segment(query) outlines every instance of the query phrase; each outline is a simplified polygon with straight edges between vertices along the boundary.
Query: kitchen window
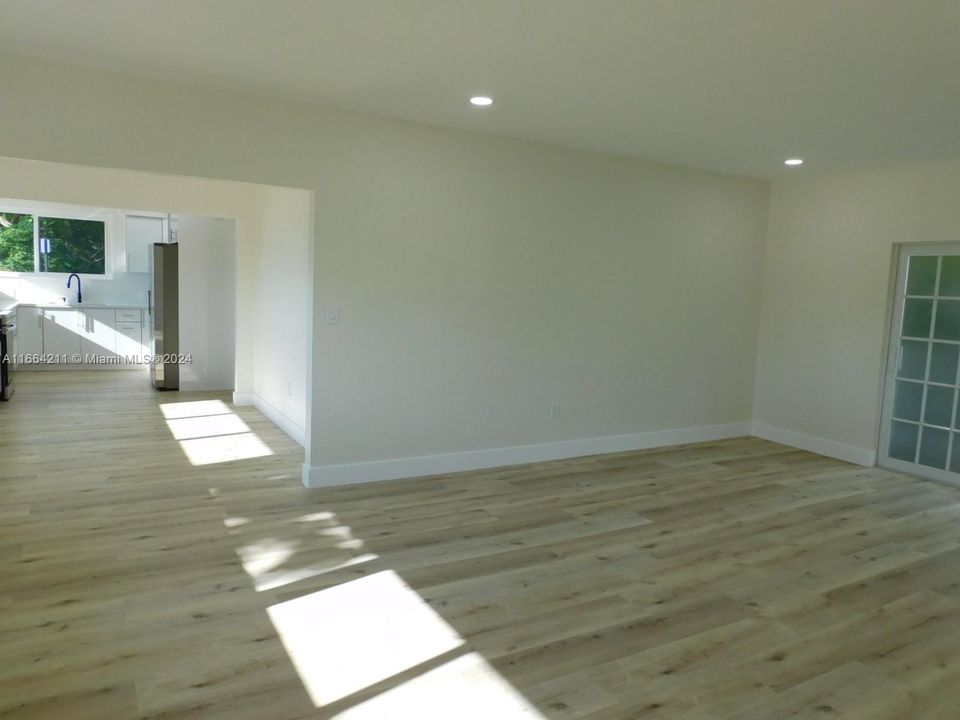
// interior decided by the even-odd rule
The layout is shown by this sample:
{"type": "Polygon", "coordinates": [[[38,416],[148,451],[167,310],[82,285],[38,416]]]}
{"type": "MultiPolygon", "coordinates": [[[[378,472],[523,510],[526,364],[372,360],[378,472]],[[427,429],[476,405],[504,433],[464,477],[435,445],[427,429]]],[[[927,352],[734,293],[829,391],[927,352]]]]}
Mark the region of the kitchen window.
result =
{"type": "Polygon", "coordinates": [[[5,211],[0,210],[0,271],[28,273],[73,273],[101,275],[106,274],[106,230],[104,221],[64,217],[43,216],[5,211]]]}
{"type": "Polygon", "coordinates": [[[27,214],[4,212],[0,212],[0,270],[15,272],[32,272],[36,271],[35,262],[35,241],[34,216],[27,214]]]}

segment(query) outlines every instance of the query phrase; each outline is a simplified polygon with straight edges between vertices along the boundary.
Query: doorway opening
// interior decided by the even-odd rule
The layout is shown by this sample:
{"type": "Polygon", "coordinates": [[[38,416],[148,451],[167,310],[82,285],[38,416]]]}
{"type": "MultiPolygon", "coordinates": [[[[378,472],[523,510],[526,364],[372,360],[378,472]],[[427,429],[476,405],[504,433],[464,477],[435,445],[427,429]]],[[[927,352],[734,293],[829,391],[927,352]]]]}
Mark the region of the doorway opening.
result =
{"type": "MultiPolygon", "coordinates": [[[[149,373],[141,364],[118,371],[117,356],[132,357],[152,352],[156,318],[152,316],[151,249],[158,244],[178,244],[178,352],[191,360],[180,366],[179,391],[214,393],[229,405],[251,405],[308,451],[313,309],[313,193],[305,189],[0,157],[0,198],[10,199],[0,210],[30,216],[29,223],[59,217],[101,222],[102,232],[76,243],[48,221],[38,237],[32,226],[12,240],[19,255],[0,254],[0,318],[10,322],[12,352],[41,358],[48,354],[67,358],[92,356],[122,379],[117,386],[133,388],[141,381],[133,376],[142,370],[145,387],[150,388],[149,373]],[[70,249],[80,249],[86,265],[77,270],[62,264],[70,249]],[[67,287],[70,268],[78,273],[67,287]]],[[[28,372],[36,368],[18,367],[22,390],[39,393],[43,372],[28,372]]],[[[64,370],[65,377],[53,393],[68,402],[70,394],[62,389],[80,374],[64,370]]],[[[23,218],[11,217],[8,224],[15,225],[23,218]]]]}

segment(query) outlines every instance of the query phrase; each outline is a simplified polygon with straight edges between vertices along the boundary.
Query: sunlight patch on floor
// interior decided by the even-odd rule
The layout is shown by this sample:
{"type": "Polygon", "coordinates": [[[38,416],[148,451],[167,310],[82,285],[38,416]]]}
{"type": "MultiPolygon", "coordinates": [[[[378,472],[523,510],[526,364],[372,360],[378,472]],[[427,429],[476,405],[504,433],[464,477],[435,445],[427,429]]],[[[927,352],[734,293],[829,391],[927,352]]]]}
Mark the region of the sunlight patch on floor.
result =
{"type": "MultiPolygon", "coordinates": [[[[251,578],[257,591],[271,590],[310,578],[376,560],[379,556],[365,551],[365,543],[354,536],[350,527],[341,524],[336,514],[329,512],[317,512],[299,517],[290,522],[294,529],[290,537],[282,539],[268,533],[237,547],[236,551],[245,570],[251,578]],[[326,539],[318,545],[316,541],[318,537],[326,539]]],[[[224,522],[232,534],[240,536],[260,533],[255,525],[251,527],[248,518],[228,518],[224,522]]]]}
{"type": "Polygon", "coordinates": [[[206,400],[204,401],[172,402],[160,404],[160,408],[164,417],[168,419],[174,419],[188,417],[198,417],[208,415],[217,415],[230,413],[232,412],[227,404],[221,400],[206,400]]]}
{"type": "Polygon", "coordinates": [[[420,720],[448,720],[452,718],[459,720],[545,720],[544,716],[520,693],[495,670],[479,653],[472,652],[456,658],[333,716],[337,720],[380,720],[384,718],[416,718],[420,720]]]}
{"type": "Polygon", "coordinates": [[[268,613],[309,695],[317,707],[322,707],[463,645],[465,641],[428,604],[393,571],[384,571],[269,607],[268,613]]]}
{"type": "Polygon", "coordinates": [[[269,538],[238,549],[238,554],[245,570],[251,577],[257,578],[280,566],[296,553],[296,547],[293,543],[280,541],[274,538],[269,538]]]}
{"type": "Polygon", "coordinates": [[[269,456],[275,454],[254,432],[245,434],[203,438],[180,441],[181,448],[191,464],[197,466],[222,463],[269,456]]]}
{"type": "Polygon", "coordinates": [[[310,566],[274,571],[263,575],[255,580],[255,588],[258,592],[276,589],[287,585],[335,571],[369,562],[378,558],[376,554],[363,554],[337,563],[325,566],[310,566]]]}
{"type": "MultiPolygon", "coordinates": [[[[335,559],[323,564],[311,564],[307,566],[285,568],[284,565],[296,555],[300,545],[271,538],[238,548],[237,553],[241,560],[244,569],[253,580],[255,588],[258,592],[276,589],[292,583],[377,559],[377,555],[368,553],[345,559],[335,559]]],[[[338,544],[336,549],[354,549],[343,548],[338,544]]],[[[358,542],[357,547],[362,547],[362,543],[358,542]]]]}
{"type": "Polygon", "coordinates": [[[221,400],[162,403],[159,407],[171,434],[179,443],[183,452],[191,464],[197,466],[270,456],[275,453],[221,400]]]}
{"type": "Polygon", "coordinates": [[[174,438],[178,440],[184,440],[216,436],[230,435],[251,432],[249,426],[240,418],[231,412],[226,414],[171,419],[170,417],[165,421],[174,438]]]}
{"type": "Polygon", "coordinates": [[[334,513],[329,511],[319,511],[321,512],[310,513],[296,518],[297,522],[305,523],[312,522],[317,522],[330,520],[334,520],[336,517],[334,513]]]}
{"type": "Polygon", "coordinates": [[[332,717],[345,720],[381,720],[385,718],[416,718],[420,720],[488,720],[492,718],[545,720],[543,715],[476,652],[466,652],[464,639],[395,572],[388,570],[269,607],[268,614],[314,704],[319,708],[341,701],[346,708],[332,717]],[[351,705],[349,697],[385,680],[383,692],[351,705]],[[432,660],[462,648],[464,653],[431,668],[432,660]],[[402,679],[395,677],[413,669],[413,676],[402,679]],[[426,662],[422,672],[416,672],[426,662]]]}

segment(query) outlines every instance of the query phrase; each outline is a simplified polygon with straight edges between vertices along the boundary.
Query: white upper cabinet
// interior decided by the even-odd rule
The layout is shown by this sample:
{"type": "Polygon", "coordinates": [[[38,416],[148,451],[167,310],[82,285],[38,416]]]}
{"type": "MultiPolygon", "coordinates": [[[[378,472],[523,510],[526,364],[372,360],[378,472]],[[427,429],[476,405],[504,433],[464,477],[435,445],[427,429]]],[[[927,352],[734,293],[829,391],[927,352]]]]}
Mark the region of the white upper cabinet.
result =
{"type": "Polygon", "coordinates": [[[164,230],[165,222],[163,218],[147,216],[127,215],[125,221],[125,240],[126,272],[147,273],[149,270],[148,259],[151,245],[164,242],[164,230]]]}

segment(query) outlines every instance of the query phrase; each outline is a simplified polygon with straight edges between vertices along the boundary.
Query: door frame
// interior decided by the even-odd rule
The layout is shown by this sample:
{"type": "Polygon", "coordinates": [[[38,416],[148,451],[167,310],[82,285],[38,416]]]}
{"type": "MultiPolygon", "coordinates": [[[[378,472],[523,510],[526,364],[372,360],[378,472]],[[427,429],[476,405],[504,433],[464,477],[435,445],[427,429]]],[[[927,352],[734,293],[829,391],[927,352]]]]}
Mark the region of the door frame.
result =
{"type": "MultiPolygon", "coordinates": [[[[889,457],[889,433],[900,343],[900,331],[903,315],[908,264],[905,260],[911,256],[939,256],[951,254],[960,255],[960,242],[929,242],[925,243],[899,243],[894,246],[893,292],[887,317],[885,344],[886,348],[881,389],[881,408],[878,432],[877,466],[955,486],[960,488],[960,474],[915,463],[911,463],[889,457]]],[[[960,433],[960,428],[951,428],[951,439],[948,445],[948,468],[952,445],[953,432],[960,433]]],[[[955,415],[958,398],[955,402],[954,415],[951,419],[955,422],[955,415]]],[[[918,430],[918,449],[922,438],[918,430]]],[[[933,318],[931,322],[935,321],[935,301],[933,318]]],[[[930,360],[928,355],[928,370],[930,360]]]]}

